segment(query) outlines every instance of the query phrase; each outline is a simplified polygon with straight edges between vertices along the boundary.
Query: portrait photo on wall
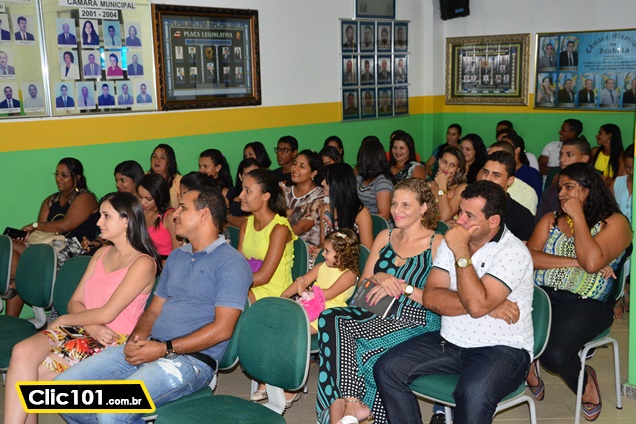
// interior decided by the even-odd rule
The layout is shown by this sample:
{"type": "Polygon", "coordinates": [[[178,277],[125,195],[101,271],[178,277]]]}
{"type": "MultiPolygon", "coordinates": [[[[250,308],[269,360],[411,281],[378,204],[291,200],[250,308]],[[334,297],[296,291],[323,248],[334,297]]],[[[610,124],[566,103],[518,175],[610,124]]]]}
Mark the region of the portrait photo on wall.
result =
{"type": "Polygon", "coordinates": [[[597,107],[598,99],[598,93],[596,79],[597,75],[593,73],[585,73],[579,75],[578,82],[578,89],[579,87],[577,98],[579,107],[588,108],[592,108],[597,107]]]}
{"type": "Polygon", "coordinates": [[[35,44],[36,39],[34,34],[38,34],[37,23],[37,17],[34,15],[14,15],[14,19],[13,27],[15,32],[14,37],[16,44],[21,45],[28,45],[35,44]]]}
{"type": "Polygon", "coordinates": [[[561,50],[559,54],[559,65],[560,69],[574,68],[575,70],[578,66],[578,54],[579,38],[576,36],[564,36],[560,38],[560,42],[561,50]]]}
{"type": "Polygon", "coordinates": [[[392,88],[378,88],[378,117],[393,116],[392,97],[392,88]]]}
{"type": "Polygon", "coordinates": [[[55,108],[59,110],[70,110],[75,109],[75,97],[74,84],[73,80],[68,82],[56,82],[54,85],[54,90],[55,98],[54,100],[55,108]]]}
{"type": "Polygon", "coordinates": [[[153,87],[151,83],[147,81],[142,81],[138,82],[135,82],[136,94],[136,99],[135,97],[136,104],[140,107],[152,107],[153,103],[153,95],[154,97],[153,87]]]}
{"type": "Polygon", "coordinates": [[[361,85],[375,85],[375,56],[360,56],[360,81],[361,85]]]}
{"type": "Polygon", "coordinates": [[[122,61],[121,58],[121,50],[116,51],[106,51],[104,54],[106,58],[107,64],[106,71],[106,75],[108,79],[123,79],[123,70],[121,66],[122,61]]]}
{"type": "Polygon", "coordinates": [[[10,23],[8,15],[4,13],[0,13],[0,44],[10,44],[11,40],[11,36],[10,23]]]}
{"type": "Polygon", "coordinates": [[[117,97],[117,105],[121,107],[131,107],[135,102],[133,94],[132,85],[132,81],[116,81],[117,97]]]}
{"type": "Polygon", "coordinates": [[[129,51],[127,54],[128,61],[127,70],[127,74],[129,78],[144,76],[143,56],[141,51],[129,51]]]}
{"type": "Polygon", "coordinates": [[[396,11],[396,0],[356,0],[355,5],[355,14],[356,18],[370,18],[391,19],[395,19],[396,11]]]}
{"type": "Polygon", "coordinates": [[[16,70],[14,64],[14,60],[13,53],[12,49],[2,46],[4,47],[0,47],[0,79],[15,79],[16,74],[16,70]]]}
{"type": "Polygon", "coordinates": [[[104,34],[104,45],[105,49],[117,49],[121,48],[121,32],[120,23],[116,21],[102,21],[102,27],[104,34]]]}
{"type": "Polygon", "coordinates": [[[378,56],[377,61],[377,84],[380,85],[391,84],[392,80],[391,75],[391,56],[378,56]]]}
{"type": "Polygon", "coordinates": [[[408,82],[407,61],[407,56],[395,56],[394,61],[394,82],[397,84],[404,84],[408,82]]]}
{"type": "Polygon", "coordinates": [[[377,24],[377,50],[380,52],[387,52],[391,51],[391,37],[392,31],[391,24],[377,24]]]}
{"type": "Polygon", "coordinates": [[[126,22],[123,27],[126,28],[126,36],[125,43],[127,47],[142,47],[140,28],[141,30],[141,24],[137,22],[132,22],[130,23],[126,22]]]}
{"type": "Polygon", "coordinates": [[[354,21],[341,21],[341,29],[342,51],[345,52],[356,52],[358,43],[357,44],[358,36],[358,22],[354,21]]]}
{"type": "Polygon", "coordinates": [[[377,116],[376,109],[376,95],[375,88],[364,88],[360,90],[362,102],[361,111],[361,116],[364,120],[364,118],[374,118],[377,116]]]}
{"type": "Polygon", "coordinates": [[[56,18],[57,43],[60,46],[68,46],[77,47],[77,43],[75,23],[75,19],[61,18],[56,18]]]}
{"type": "Polygon", "coordinates": [[[402,87],[395,87],[394,91],[396,92],[394,96],[395,100],[395,108],[394,115],[405,115],[409,113],[408,106],[408,87],[404,86],[402,87]]]}
{"type": "Polygon", "coordinates": [[[100,38],[98,30],[98,20],[80,20],[81,29],[81,43],[83,47],[96,47],[100,45],[100,38]]]}
{"type": "Polygon", "coordinates": [[[375,52],[375,22],[361,22],[361,33],[360,52],[375,52]]]}
{"type": "Polygon", "coordinates": [[[408,51],[408,24],[404,23],[394,23],[394,51],[408,51]]]}
{"type": "Polygon", "coordinates": [[[556,69],[557,65],[557,58],[556,53],[559,48],[559,36],[544,36],[539,38],[538,45],[540,49],[539,57],[537,66],[541,70],[547,70],[556,69]]]}
{"type": "Polygon", "coordinates": [[[97,83],[99,95],[97,99],[99,108],[110,108],[114,107],[116,103],[115,98],[114,82],[110,81],[102,81],[97,83]]]}
{"type": "Polygon", "coordinates": [[[623,108],[632,109],[636,108],[636,71],[634,72],[629,72],[624,74],[623,79],[624,83],[623,85],[624,89],[622,101],[623,108]]]}
{"type": "Polygon", "coordinates": [[[45,101],[42,95],[43,91],[41,83],[37,82],[31,82],[22,84],[23,104],[23,108],[25,113],[34,112],[41,112],[45,110],[45,101]]]}
{"type": "Polygon", "coordinates": [[[600,106],[604,108],[617,108],[619,105],[620,96],[620,92],[617,88],[617,86],[621,86],[619,82],[617,85],[617,74],[613,73],[602,73],[601,78],[602,87],[599,96],[600,106]]]}
{"type": "Polygon", "coordinates": [[[343,120],[359,119],[360,115],[359,111],[358,90],[343,90],[343,97],[342,101],[343,111],[343,120]]]}
{"type": "Polygon", "coordinates": [[[95,97],[95,93],[94,82],[76,82],[77,101],[77,105],[78,109],[83,110],[88,110],[95,109],[96,104],[95,97]]]}
{"type": "Polygon", "coordinates": [[[538,75],[537,86],[538,88],[535,96],[535,100],[537,105],[541,105],[545,107],[554,106],[556,101],[556,87],[555,83],[556,73],[541,73],[538,75]]]}
{"type": "Polygon", "coordinates": [[[342,61],[343,66],[342,81],[342,86],[351,86],[358,85],[357,72],[357,57],[344,57],[342,61]]]}
{"type": "Polygon", "coordinates": [[[101,77],[102,73],[101,57],[98,50],[90,50],[82,49],[82,59],[83,79],[93,79],[101,77]]]}
{"type": "Polygon", "coordinates": [[[559,106],[568,107],[574,107],[576,102],[576,93],[575,88],[577,85],[578,75],[567,72],[561,72],[558,76],[557,86],[558,90],[557,95],[557,101],[559,104],[559,106]]]}
{"type": "Polygon", "coordinates": [[[11,113],[19,113],[20,111],[21,103],[19,99],[19,93],[17,84],[13,82],[9,83],[3,81],[1,85],[2,89],[2,94],[0,97],[0,114],[11,113]]]}
{"type": "Polygon", "coordinates": [[[60,50],[59,55],[60,53],[60,78],[63,80],[76,80],[80,79],[79,68],[77,62],[78,54],[77,50],[71,49],[66,50],[60,50]]]}

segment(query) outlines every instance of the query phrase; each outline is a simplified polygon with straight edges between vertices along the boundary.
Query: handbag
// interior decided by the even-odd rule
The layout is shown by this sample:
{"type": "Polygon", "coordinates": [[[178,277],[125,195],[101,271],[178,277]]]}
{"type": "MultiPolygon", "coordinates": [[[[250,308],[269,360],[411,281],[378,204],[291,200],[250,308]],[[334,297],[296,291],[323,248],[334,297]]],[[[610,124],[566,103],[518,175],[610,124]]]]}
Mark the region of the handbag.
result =
{"type": "Polygon", "coordinates": [[[66,240],[65,236],[54,233],[42,231],[36,229],[30,233],[27,239],[28,244],[49,244],[53,246],[57,253],[66,246],[66,240]]]}

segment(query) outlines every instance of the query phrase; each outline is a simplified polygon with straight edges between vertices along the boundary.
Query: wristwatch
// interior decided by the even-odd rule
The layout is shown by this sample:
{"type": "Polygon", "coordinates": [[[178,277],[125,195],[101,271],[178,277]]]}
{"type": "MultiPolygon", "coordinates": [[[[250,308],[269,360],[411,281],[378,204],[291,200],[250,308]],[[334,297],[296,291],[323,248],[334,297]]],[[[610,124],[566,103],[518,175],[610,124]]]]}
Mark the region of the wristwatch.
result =
{"type": "Polygon", "coordinates": [[[457,260],[455,264],[457,269],[458,268],[465,268],[472,264],[472,260],[469,258],[464,258],[462,257],[458,259],[457,260]]]}
{"type": "Polygon", "coordinates": [[[165,341],[167,350],[165,355],[164,356],[165,359],[169,359],[172,360],[176,359],[178,355],[176,351],[174,349],[172,344],[172,340],[167,340],[166,343],[165,341]]]}
{"type": "Polygon", "coordinates": [[[37,221],[33,223],[32,226],[34,229],[37,229],[39,224],[38,223],[37,221]]]}
{"type": "Polygon", "coordinates": [[[411,285],[407,284],[404,288],[404,290],[403,292],[406,297],[410,297],[410,295],[412,295],[414,291],[414,287],[411,285]]]}
{"type": "Polygon", "coordinates": [[[437,193],[438,196],[442,196],[446,194],[446,191],[441,189],[439,189],[437,193]]]}

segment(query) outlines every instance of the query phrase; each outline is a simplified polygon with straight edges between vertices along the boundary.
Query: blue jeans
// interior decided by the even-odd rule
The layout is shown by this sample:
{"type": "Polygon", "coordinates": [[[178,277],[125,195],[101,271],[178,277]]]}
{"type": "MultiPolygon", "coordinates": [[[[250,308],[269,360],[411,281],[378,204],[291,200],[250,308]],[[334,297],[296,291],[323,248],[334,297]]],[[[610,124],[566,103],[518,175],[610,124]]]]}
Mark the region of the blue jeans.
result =
{"type": "Polygon", "coordinates": [[[413,338],[391,349],[379,359],[374,368],[375,379],[390,422],[403,424],[414,423],[421,424],[422,420],[417,399],[409,388],[409,384],[419,376],[435,374],[461,374],[458,384],[453,393],[457,406],[455,410],[455,424],[473,423],[491,423],[498,403],[521,384],[528,371],[530,363],[530,356],[526,350],[503,346],[497,346],[477,348],[463,348],[446,341],[442,348],[440,332],[431,332],[413,338]]]}
{"type": "MultiPolygon", "coordinates": [[[[131,365],[125,360],[123,352],[124,346],[119,346],[108,348],[68,369],[57,377],[55,381],[64,380],[142,380],[156,407],[160,406],[206,387],[210,382],[215,371],[209,366],[198,360],[186,355],[179,355],[176,359],[172,360],[161,358],[155,361],[138,366],[131,365]]],[[[142,414],[65,414],[61,416],[69,423],[117,423],[121,422],[130,423],[143,423],[142,414]]]]}

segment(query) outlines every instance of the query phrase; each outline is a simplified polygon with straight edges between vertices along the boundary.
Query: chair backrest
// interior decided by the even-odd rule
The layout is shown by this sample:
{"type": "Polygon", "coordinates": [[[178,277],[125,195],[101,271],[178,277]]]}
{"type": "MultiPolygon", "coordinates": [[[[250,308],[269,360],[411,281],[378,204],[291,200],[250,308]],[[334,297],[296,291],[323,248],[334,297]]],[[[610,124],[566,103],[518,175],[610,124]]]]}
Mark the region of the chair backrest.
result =
{"type": "Polygon", "coordinates": [[[633,248],[633,244],[630,243],[628,247],[625,251],[623,256],[619,262],[618,267],[619,273],[616,280],[617,288],[616,286],[615,299],[617,300],[623,297],[626,280],[630,273],[630,269],[628,268],[630,264],[628,260],[631,256],[633,248]]]}
{"type": "Polygon", "coordinates": [[[239,241],[240,229],[237,227],[228,224],[227,229],[230,236],[230,243],[233,248],[238,249],[239,241]]]}
{"type": "Polygon", "coordinates": [[[236,324],[233,334],[228,343],[226,349],[222,358],[218,364],[219,370],[227,370],[233,368],[238,362],[238,342],[240,330],[240,326],[243,320],[243,318],[250,305],[249,299],[247,299],[243,310],[236,324]]]}
{"type": "Polygon", "coordinates": [[[554,177],[561,171],[560,167],[555,167],[550,169],[546,177],[545,183],[544,186],[544,190],[548,188],[552,184],[554,177]]]}
{"type": "Polygon", "coordinates": [[[534,336],[534,359],[538,358],[543,352],[549,339],[552,316],[550,299],[545,291],[538,286],[534,286],[533,307],[532,315],[534,336]]]}
{"type": "Polygon", "coordinates": [[[24,250],[19,260],[16,272],[15,279],[16,288],[22,300],[30,306],[48,308],[52,305],[54,284],[56,275],[57,259],[55,249],[49,244],[32,244],[24,250]]]}
{"type": "Polygon", "coordinates": [[[294,280],[299,277],[304,275],[308,272],[309,268],[309,255],[307,245],[305,241],[299,237],[293,242],[294,252],[294,256],[292,268],[292,279],[294,280]]]}
{"type": "Polygon", "coordinates": [[[300,304],[288,299],[273,297],[267,297],[257,301],[243,314],[238,341],[238,357],[244,371],[253,379],[287,390],[294,391],[303,387],[307,378],[309,367],[310,337],[308,319],[305,311],[300,304]]]}
{"type": "Polygon", "coordinates": [[[68,304],[79,283],[81,280],[91,259],[91,256],[76,256],[66,261],[59,271],[56,278],[55,287],[53,294],[53,303],[59,315],[63,315],[68,313],[68,304]]]}
{"type": "Polygon", "coordinates": [[[449,225],[445,222],[440,220],[438,222],[436,231],[441,234],[444,235],[449,228],[449,225]]]}
{"type": "Polygon", "coordinates": [[[384,230],[389,228],[389,225],[386,219],[385,219],[381,216],[373,214],[371,214],[372,220],[372,228],[373,238],[375,239],[380,232],[384,230]]]}
{"type": "Polygon", "coordinates": [[[151,292],[147,300],[145,307],[147,309],[150,305],[152,302],[154,295],[154,291],[156,290],[160,277],[160,275],[157,275],[151,292]]]}
{"type": "Polygon", "coordinates": [[[0,296],[4,296],[9,289],[11,268],[12,257],[13,253],[12,241],[10,237],[4,235],[0,235],[0,296]]]}

